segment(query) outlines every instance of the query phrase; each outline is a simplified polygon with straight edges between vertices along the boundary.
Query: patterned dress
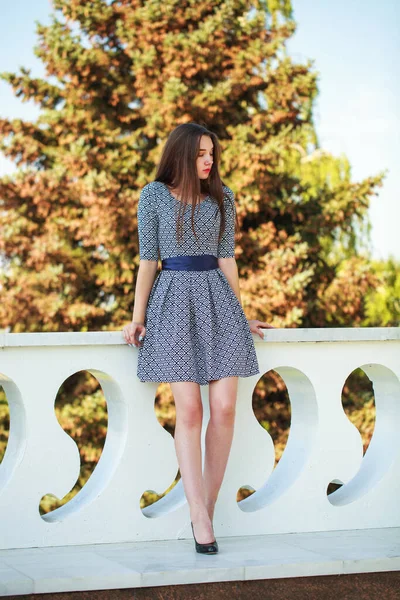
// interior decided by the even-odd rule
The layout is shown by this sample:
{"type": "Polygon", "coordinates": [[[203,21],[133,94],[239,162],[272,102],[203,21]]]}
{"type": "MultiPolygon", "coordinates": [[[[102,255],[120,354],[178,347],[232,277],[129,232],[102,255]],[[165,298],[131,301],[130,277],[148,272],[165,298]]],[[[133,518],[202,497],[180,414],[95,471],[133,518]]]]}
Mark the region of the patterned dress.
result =
{"type": "MultiPolygon", "coordinates": [[[[241,305],[222,270],[218,268],[204,271],[161,270],[157,275],[149,295],[144,322],[146,329],[144,340],[138,351],[137,375],[140,381],[166,382],[193,381],[205,386],[209,381],[231,376],[247,377],[260,373],[252,333],[241,305]]],[[[218,244],[220,213],[217,202],[209,195],[195,208],[194,225],[198,240],[194,236],[191,226],[191,205],[187,206],[184,213],[183,240],[179,245],[176,239],[176,219],[180,201],[174,197],[163,182],[153,181],[142,188],[138,206],[139,257],[143,260],[156,260],[174,256],[210,254],[219,257],[234,257],[234,218],[236,211],[233,191],[225,185],[226,230],[218,244]]]]}

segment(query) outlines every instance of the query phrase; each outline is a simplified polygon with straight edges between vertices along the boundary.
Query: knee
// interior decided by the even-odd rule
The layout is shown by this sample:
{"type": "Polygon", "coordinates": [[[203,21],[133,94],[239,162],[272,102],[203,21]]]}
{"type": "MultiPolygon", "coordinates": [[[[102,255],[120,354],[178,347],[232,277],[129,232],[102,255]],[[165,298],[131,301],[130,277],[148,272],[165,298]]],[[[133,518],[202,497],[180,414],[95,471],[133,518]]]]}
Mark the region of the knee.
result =
{"type": "Polygon", "coordinates": [[[184,407],[180,407],[180,411],[177,411],[176,420],[177,425],[179,424],[184,427],[190,429],[195,428],[201,426],[202,419],[203,413],[203,409],[201,401],[196,401],[194,398],[193,401],[188,401],[184,407]]]}
{"type": "Polygon", "coordinates": [[[210,413],[210,419],[214,422],[219,425],[230,425],[234,423],[235,417],[235,403],[228,401],[224,401],[221,399],[220,401],[215,403],[210,413]]]}

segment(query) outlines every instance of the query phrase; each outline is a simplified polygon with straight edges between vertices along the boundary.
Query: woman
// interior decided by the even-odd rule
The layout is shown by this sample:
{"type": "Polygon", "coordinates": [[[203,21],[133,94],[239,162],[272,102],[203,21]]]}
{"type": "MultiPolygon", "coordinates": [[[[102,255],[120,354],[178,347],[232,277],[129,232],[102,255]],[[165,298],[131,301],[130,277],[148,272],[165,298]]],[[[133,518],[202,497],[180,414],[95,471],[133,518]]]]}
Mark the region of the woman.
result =
{"type": "Polygon", "coordinates": [[[219,552],[212,525],[214,508],[225,471],[233,435],[238,378],[260,373],[252,333],[263,338],[262,327],[269,328],[267,323],[257,320],[247,321],[241,303],[237,265],[234,257],[236,210],[233,191],[223,184],[219,175],[220,145],[217,135],[197,123],[185,123],[175,128],[166,142],[154,180],[142,189],[138,205],[138,229],[140,264],[137,278],[132,322],[123,329],[125,341],[139,348],[137,374],[141,381],[169,382],[176,406],[175,446],[185,494],[190,510],[191,524],[197,552],[210,554],[219,552]],[[209,384],[210,417],[205,438],[204,476],[202,473],[201,434],[203,411],[199,385],[209,384]],[[156,275],[159,254],[162,261],[162,270],[156,275]]]}

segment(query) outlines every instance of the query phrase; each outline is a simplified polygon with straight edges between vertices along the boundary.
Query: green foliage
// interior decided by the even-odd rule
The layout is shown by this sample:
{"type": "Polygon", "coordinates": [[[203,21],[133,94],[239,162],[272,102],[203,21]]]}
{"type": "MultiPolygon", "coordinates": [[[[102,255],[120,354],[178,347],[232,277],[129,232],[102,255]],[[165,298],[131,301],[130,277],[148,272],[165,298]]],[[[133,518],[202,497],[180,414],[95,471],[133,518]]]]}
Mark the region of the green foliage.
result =
{"type": "Polygon", "coordinates": [[[400,263],[393,258],[391,258],[386,261],[374,261],[371,265],[372,270],[376,274],[378,281],[375,289],[369,291],[366,300],[366,317],[363,323],[366,326],[383,326],[400,327],[400,263]]]}

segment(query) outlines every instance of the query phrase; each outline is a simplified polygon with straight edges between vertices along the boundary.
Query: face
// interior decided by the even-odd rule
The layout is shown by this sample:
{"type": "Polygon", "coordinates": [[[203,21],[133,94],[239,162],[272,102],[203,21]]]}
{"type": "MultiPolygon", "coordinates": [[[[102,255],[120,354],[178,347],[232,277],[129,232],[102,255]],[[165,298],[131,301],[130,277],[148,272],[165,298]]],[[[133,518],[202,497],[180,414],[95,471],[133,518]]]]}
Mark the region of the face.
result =
{"type": "Polygon", "coordinates": [[[213,142],[209,136],[203,135],[201,138],[199,151],[196,163],[198,177],[201,179],[207,179],[211,170],[213,162],[213,142]]]}

